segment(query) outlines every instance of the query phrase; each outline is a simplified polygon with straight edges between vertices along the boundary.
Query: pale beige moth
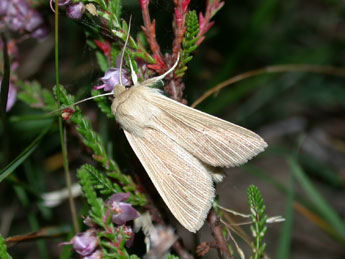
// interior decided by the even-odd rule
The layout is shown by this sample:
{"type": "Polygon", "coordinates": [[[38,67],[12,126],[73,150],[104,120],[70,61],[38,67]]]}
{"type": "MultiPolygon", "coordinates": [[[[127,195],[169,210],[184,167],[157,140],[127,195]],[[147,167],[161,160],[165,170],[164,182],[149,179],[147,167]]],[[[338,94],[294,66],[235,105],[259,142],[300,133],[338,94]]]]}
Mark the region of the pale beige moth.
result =
{"type": "Polygon", "coordinates": [[[111,108],[116,120],[121,126],[130,144],[162,198],[172,213],[183,226],[191,232],[195,232],[201,228],[214,199],[215,194],[214,183],[221,181],[223,176],[219,172],[218,167],[229,168],[243,164],[264,150],[267,146],[266,142],[257,134],[247,129],[192,108],[175,101],[163,95],[161,91],[152,87],[157,82],[164,79],[167,74],[171,73],[178,63],[178,60],[173,67],[163,75],[139,83],[132,69],[132,76],[133,86],[127,88],[121,84],[114,87],[114,98],[111,108]]]}

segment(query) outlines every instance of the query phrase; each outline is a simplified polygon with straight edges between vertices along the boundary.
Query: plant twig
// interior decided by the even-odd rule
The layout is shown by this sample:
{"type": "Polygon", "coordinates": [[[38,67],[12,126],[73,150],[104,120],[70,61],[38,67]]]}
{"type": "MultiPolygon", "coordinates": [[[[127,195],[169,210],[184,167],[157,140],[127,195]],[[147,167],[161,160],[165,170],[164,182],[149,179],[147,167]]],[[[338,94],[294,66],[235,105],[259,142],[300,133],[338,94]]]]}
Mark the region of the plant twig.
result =
{"type": "Polygon", "coordinates": [[[220,258],[229,259],[233,258],[230,253],[227,243],[223,235],[223,231],[216,213],[212,207],[208,215],[208,221],[210,225],[214,238],[216,239],[218,252],[220,258]]]}
{"type": "MultiPolygon", "coordinates": [[[[60,140],[64,164],[65,177],[69,195],[69,203],[71,212],[74,229],[76,233],[80,232],[76,211],[75,205],[73,201],[72,190],[72,183],[70,175],[67,154],[67,145],[65,141],[63,128],[62,121],[62,117],[58,115],[59,130],[60,136],[60,140]]],[[[58,32],[59,25],[58,21],[59,21],[58,17],[59,11],[59,1],[55,1],[55,63],[56,75],[57,97],[57,107],[60,111],[60,95],[59,72],[59,64],[58,39],[58,32]]]]}
{"type": "Polygon", "coordinates": [[[144,26],[142,26],[142,28],[146,36],[150,46],[150,48],[156,61],[157,65],[153,67],[154,66],[150,66],[153,68],[160,74],[161,74],[166,71],[167,67],[167,66],[164,61],[164,58],[160,50],[160,47],[156,39],[156,31],[155,26],[156,22],[154,19],[151,24],[151,20],[148,7],[149,3],[149,0],[140,0],[141,7],[142,9],[142,13],[144,22],[144,26]]]}
{"type": "Polygon", "coordinates": [[[176,59],[181,48],[181,44],[186,30],[185,21],[186,15],[188,10],[188,6],[190,2],[190,0],[174,0],[175,6],[175,13],[174,17],[173,26],[175,38],[174,37],[172,52],[173,50],[173,60],[175,60],[176,59]]]}
{"type": "Polygon", "coordinates": [[[197,40],[197,45],[200,45],[201,43],[205,38],[205,33],[214,25],[214,21],[210,22],[211,18],[221,9],[225,2],[221,2],[221,0],[214,0],[212,1],[208,0],[205,13],[204,17],[200,11],[199,16],[199,32],[197,36],[199,37],[198,42],[197,40]]]}
{"type": "Polygon", "coordinates": [[[207,91],[190,106],[195,107],[202,102],[207,98],[213,94],[230,85],[245,79],[256,76],[264,74],[276,73],[291,72],[304,72],[317,73],[336,76],[345,77],[345,69],[337,67],[331,66],[322,66],[306,64],[299,65],[290,65],[283,65],[269,66],[249,71],[239,74],[224,81],[207,91]]]}
{"type": "Polygon", "coordinates": [[[191,259],[194,257],[190,255],[187,251],[183,245],[180,240],[177,240],[173,245],[173,247],[174,249],[181,259],[191,259]]]}

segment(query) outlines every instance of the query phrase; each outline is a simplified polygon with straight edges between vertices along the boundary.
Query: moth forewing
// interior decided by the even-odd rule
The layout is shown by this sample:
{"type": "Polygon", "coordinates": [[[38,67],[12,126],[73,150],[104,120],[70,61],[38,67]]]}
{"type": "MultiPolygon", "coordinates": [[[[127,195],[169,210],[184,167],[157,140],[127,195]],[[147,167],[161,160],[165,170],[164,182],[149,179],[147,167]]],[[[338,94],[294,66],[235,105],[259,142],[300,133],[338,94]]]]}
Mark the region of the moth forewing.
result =
{"type": "Polygon", "coordinates": [[[203,112],[197,110],[182,104],[155,92],[152,92],[150,100],[152,105],[156,106],[164,112],[164,116],[160,118],[156,118],[156,124],[159,130],[170,136],[176,142],[203,162],[212,166],[223,167],[231,167],[241,165],[264,150],[267,146],[266,142],[257,134],[247,129],[203,112]],[[177,125],[172,128],[171,125],[177,125]]]}
{"type": "Polygon", "coordinates": [[[214,196],[214,190],[211,175],[201,161],[200,161],[180,146],[175,144],[169,137],[162,133],[153,129],[145,128],[145,137],[140,137],[130,133],[125,130],[125,134],[131,146],[141,162],[157,190],[172,213],[185,228],[192,232],[199,230],[203,223],[211,206],[214,196]]]}

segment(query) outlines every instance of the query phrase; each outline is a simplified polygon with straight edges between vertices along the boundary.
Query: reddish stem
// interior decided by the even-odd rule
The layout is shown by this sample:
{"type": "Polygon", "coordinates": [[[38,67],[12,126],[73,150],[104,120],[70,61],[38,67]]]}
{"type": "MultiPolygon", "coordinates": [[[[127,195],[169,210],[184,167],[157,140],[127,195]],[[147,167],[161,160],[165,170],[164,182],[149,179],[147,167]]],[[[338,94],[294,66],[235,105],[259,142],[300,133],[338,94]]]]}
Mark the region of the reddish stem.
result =
{"type": "Polygon", "coordinates": [[[155,21],[154,19],[152,23],[151,22],[148,6],[150,1],[141,1],[142,13],[144,22],[144,26],[142,26],[142,28],[145,34],[150,46],[150,48],[157,63],[157,65],[154,69],[159,73],[161,74],[166,71],[167,67],[166,63],[164,62],[164,58],[160,50],[160,47],[156,40],[155,21]]]}
{"type": "Polygon", "coordinates": [[[176,60],[178,54],[181,48],[181,44],[186,30],[185,23],[185,19],[186,15],[188,12],[188,7],[190,0],[174,0],[175,6],[175,14],[173,23],[173,27],[175,36],[175,38],[173,42],[173,60],[176,60]]]}
{"type": "Polygon", "coordinates": [[[199,32],[197,36],[199,37],[199,39],[196,44],[198,45],[202,44],[201,43],[205,38],[204,34],[213,26],[214,22],[210,22],[211,19],[215,14],[224,4],[225,3],[220,1],[222,0],[217,0],[211,1],[207,0],[206,3],[206,9],[204,17],[200,11],[199,16],[199,32]]]}
{"type": "Polygon", "coordinates": [[[227,243],[224,236],[223,235],[221,226],[216,213],[215,212],[213,208],[209,211],[208,217],[208,221],[210,225],[212,231],[212,235],[213,235],[216,241],[217,245],[218,253],[221,259],[222,258],[229,259],[233,258],[230,253],[227,243]]]}

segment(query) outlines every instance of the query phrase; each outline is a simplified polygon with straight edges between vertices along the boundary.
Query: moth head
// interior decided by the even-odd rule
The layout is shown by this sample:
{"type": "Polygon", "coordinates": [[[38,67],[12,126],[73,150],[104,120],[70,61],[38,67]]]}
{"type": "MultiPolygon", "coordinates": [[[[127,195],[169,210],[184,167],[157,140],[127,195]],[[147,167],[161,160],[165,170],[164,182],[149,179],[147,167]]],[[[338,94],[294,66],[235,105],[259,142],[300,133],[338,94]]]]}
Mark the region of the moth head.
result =
{"type": "Polygon", "coordinates": [[[114,88],[114,92],[113,90],[114,96],[115,98],[120,95],[120,94],[126,90],[125,86],[121,84],[117,84],[114,88]]]}

